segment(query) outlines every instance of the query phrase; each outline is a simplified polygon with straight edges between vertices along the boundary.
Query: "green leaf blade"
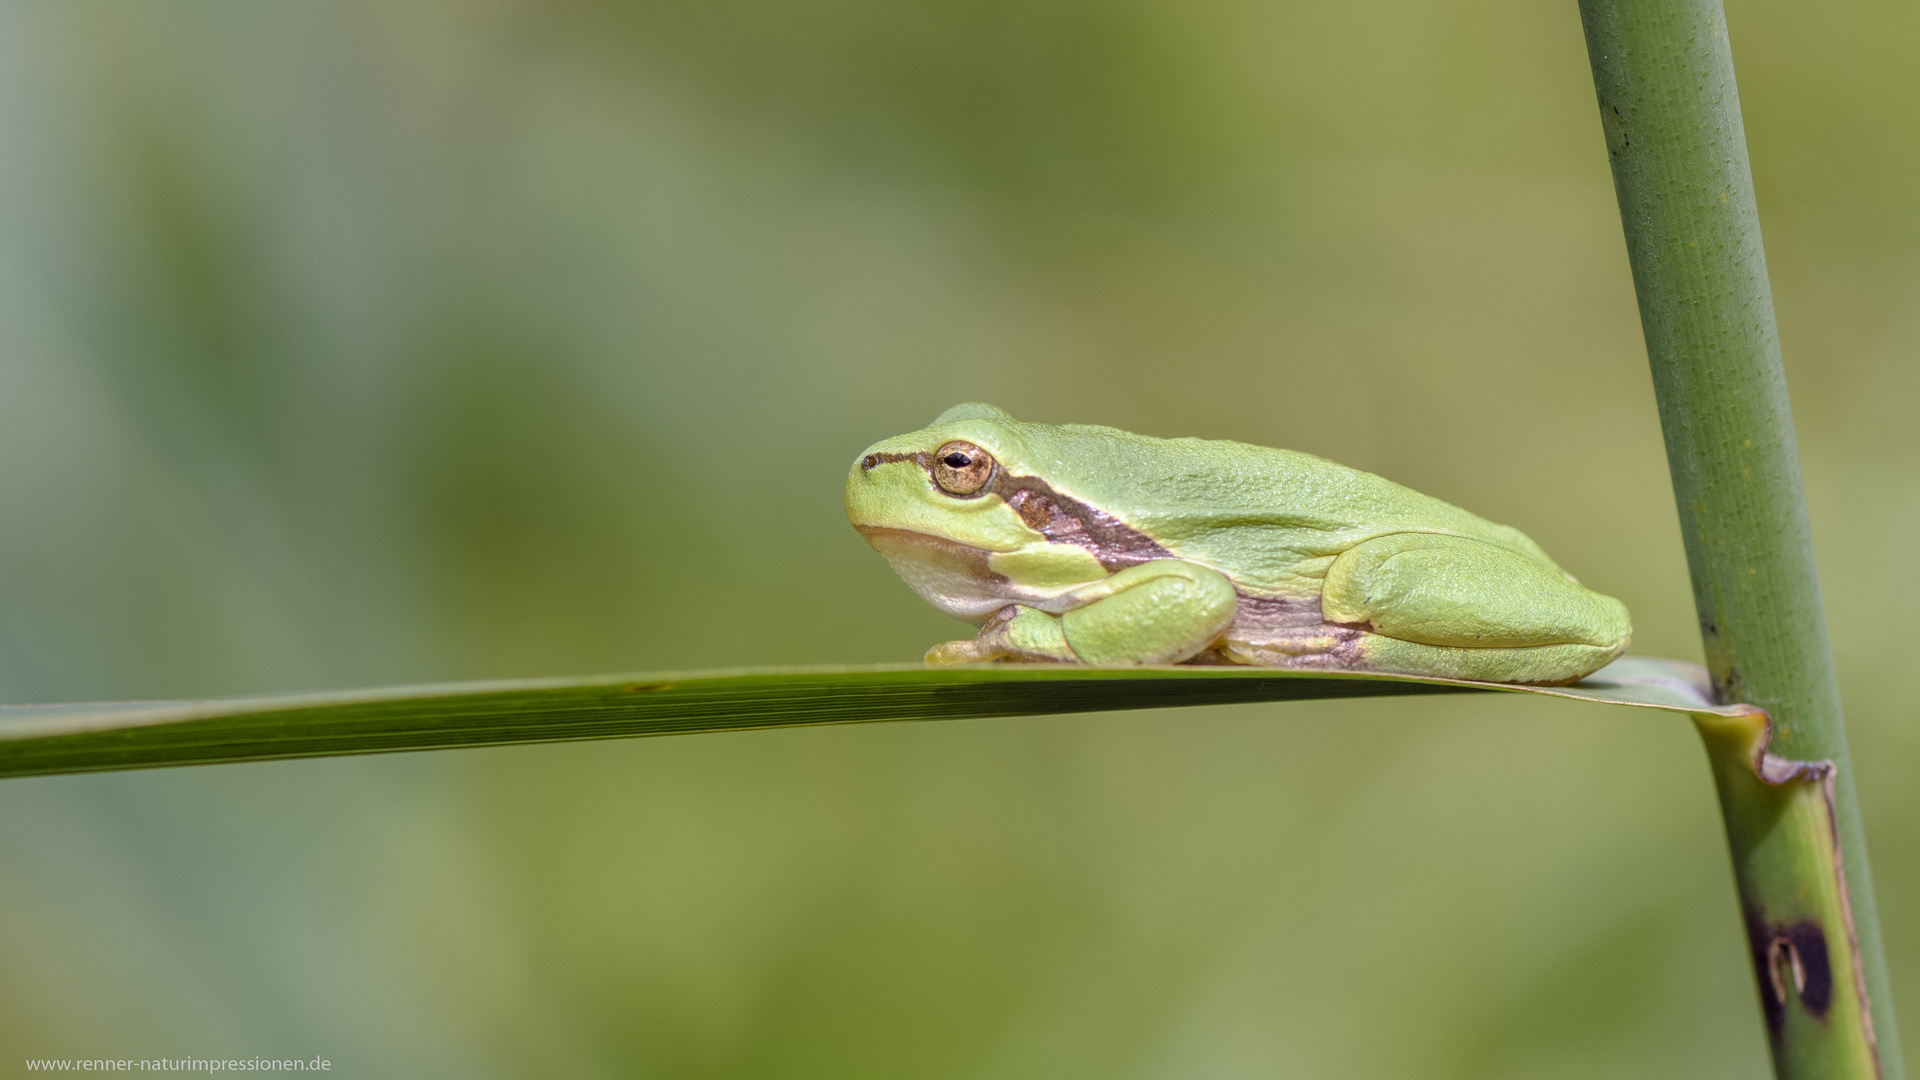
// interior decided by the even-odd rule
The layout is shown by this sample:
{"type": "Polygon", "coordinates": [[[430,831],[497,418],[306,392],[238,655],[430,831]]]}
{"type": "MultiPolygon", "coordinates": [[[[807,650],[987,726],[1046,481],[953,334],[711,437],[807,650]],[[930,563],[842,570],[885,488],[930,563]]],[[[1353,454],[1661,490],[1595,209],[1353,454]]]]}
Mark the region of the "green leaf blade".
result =
{"type": "Polygon", "coordinates": [[[1307,673],[1255,668],[1195,667],[1107,669],[1042,665],[931,669],[917,665],[678,672],[430,686],[206,701],[0,707],[0,777],[354,754],[848,723],[977,718],[1297,700],[1495,691],[1526,692],[1694,712],[1707,704],[1699,692],[1705,677],[1694,664],[1629,657],[1570,688],[1533,688],[1392,675],[1307,673]]]}

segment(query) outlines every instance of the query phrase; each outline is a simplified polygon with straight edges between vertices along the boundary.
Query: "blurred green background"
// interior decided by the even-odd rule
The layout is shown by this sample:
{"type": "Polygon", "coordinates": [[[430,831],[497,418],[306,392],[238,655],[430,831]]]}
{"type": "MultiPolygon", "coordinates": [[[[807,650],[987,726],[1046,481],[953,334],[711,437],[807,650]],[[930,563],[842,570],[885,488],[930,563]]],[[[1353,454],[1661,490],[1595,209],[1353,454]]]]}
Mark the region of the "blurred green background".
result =
{"type": "MultiPolygon", "coordinates": [[[[60,3],[0,5],[0,697],[12,702],[178,696],[736,664],[909,660],[961,628],[920,603],[844,523],[839,487],[855,453],[964,399],[992,400],[1023,417],[1292,446],[1372,470],[1516,526],[1635,613],[1638,652],[1698,657],[1683,559],[1575,5],[1515,0],[1329,5],[1286,0],[658,0],[60,3]]],[[[1707,771],[1684,720],[1535,700],[1354,702],[758,733],[17,781],[0,786],[0,1070],[28,1056],[329,1056],[339,1076],[772,1078],[1760,1077],[1766,1057],[1707,771]]],[[[1920,753],[1914,671],[1920,518],[1920,79],[1912,4],[1733,2],[1730,16],[1812,508],[1897,990],[1910,1042],[1920,1034],[1920,753]]]]}

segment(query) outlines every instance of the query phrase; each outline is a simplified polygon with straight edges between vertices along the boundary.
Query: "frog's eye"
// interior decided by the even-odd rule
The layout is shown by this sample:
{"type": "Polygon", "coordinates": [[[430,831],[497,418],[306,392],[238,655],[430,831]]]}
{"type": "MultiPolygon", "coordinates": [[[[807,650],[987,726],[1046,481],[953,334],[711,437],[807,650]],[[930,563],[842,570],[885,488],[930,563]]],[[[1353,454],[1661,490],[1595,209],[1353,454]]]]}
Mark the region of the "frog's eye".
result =
{"type": "Polygon", "coordinates": [[[932,472],[935,481],[942,490],[955,495],[972,495],[983,488],[992,474],[995,462],[991,456],[973,444],[956,441],[941,446],[935,455],[932,472]]]}

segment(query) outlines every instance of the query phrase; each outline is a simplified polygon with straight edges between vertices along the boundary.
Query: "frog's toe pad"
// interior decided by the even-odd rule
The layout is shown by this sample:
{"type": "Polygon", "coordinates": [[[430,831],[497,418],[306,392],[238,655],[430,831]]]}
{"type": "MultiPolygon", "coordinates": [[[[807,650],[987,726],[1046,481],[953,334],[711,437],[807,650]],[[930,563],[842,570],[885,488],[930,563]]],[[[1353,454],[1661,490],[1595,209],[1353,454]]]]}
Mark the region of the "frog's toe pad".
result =
{"type": "Polygon", "coordinates": [[[925,654],[925,664],[937,666],[948,666],[996,659],[998,651],[975,639],[946,641],[934,646],[925,654]]]}

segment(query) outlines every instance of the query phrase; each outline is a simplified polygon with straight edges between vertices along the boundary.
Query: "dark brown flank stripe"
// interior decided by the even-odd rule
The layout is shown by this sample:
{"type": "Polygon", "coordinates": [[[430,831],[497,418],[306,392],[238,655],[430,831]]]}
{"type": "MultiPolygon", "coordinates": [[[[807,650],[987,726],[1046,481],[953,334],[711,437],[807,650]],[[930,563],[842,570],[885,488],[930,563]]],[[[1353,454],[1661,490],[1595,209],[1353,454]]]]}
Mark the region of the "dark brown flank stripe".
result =
{"type": "Polygon", "coordinates": [[[1113,515],[1061,494],[1039,477],[1017,477],[998,472],[986,488],[1004,501],[1029,525],[1052,542],[1078,546],[1094,555],[1109,572],[1153,560],[1174,558],[1173,554],[1113,515]]]}

